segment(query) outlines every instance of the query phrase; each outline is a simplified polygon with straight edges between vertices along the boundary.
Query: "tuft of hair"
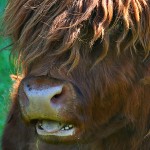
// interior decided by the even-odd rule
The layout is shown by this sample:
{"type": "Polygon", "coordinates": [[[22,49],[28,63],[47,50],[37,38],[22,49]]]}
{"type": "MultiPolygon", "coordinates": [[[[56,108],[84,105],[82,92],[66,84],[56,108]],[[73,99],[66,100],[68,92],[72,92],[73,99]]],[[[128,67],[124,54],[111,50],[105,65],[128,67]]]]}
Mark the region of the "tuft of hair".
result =
{"type": "MultiPolygon", "coordinates": [[[[117,53],[120,54],[124,50],[137,51],[137,45],[140,45],[144,51],[144,57],[143,59],[148,57],[150,50],[150,11],[149,0],[9,0],[9,3],[6,9],[5,22],[7,35],[12,38],[13,46],[13,53],[16,54],[24,68],[28,67],[35,60],[42,56],[46,54],[54,57],[52,58],[58,58],[64,54],[69,53],[69,58],[63,65],[71,64],[72,68],[76,67],[80,59],[82,50],[80,45],[88,45],[91,52],[93,46],[95,42],[99,39],[103,46],[103,51],[96,62],[103,60],[109,50],[110,41],[110,37],[115,36],[115,42],[117,53]],[[122,46],[125,41],[128,42],[122,46]],[[89,34],[86,39],[86,34],[89,34]]],[[[89,53],[88,49],[88,51],[83,53],[89,53]]]]}

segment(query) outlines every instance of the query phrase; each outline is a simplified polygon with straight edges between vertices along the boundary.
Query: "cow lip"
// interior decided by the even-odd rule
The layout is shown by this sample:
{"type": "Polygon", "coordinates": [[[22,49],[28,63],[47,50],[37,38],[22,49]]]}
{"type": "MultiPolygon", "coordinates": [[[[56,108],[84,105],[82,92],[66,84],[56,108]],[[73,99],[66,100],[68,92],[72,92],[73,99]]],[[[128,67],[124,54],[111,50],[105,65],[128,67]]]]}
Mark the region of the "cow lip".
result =
{"type": "Polygon", "coordinates": [[[36,124],[36,131],[38,135],[43,136],[51,136],[66,137],[75,135],[76,128],[75,125],[74,125],[70,123],[65,123],[56,121],[48,120],[49,121],[45,120],[41,120],[43,121],[38,121],[36,124]]]}

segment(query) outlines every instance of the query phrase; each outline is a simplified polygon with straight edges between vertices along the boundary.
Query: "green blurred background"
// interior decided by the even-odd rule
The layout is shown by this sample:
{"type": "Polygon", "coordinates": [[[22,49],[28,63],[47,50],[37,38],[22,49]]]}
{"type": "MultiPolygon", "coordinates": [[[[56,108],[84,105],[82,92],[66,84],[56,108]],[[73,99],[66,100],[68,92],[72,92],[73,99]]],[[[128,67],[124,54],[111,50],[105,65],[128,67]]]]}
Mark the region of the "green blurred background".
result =
{"type": "MultiPolygon", "coordinates": [[[[4,127],[6,119],[10,104],[9,96],[10,94],[10,88],[12,84],[12,82],[9,75],[14,73],[14,69],[12,64],[10,60],[9,62],[9,58],[10,52],[8,48],[5,50],[1,50],[5,47],[9,45],[10,41],[2,36],[2,35],[4,32],[2,24],[3,16],[4,12],[7,2],[7,0],[0,0],[0,142],[1,140],[2,134],[4,127]]],[[[1,145],[1,141],[0,144],[1,145]]],[[[0,148],[1,150],[1,147],[0,148]]]]}

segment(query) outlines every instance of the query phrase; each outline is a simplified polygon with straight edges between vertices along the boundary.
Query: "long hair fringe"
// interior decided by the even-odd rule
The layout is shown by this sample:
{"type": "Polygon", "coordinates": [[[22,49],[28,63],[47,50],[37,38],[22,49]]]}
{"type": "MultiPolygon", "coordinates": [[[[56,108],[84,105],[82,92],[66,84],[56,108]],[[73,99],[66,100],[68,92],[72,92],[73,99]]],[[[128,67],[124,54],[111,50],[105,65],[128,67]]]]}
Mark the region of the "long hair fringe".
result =
{"type": "Polygon", "coordinates": [[[70,55],[69,58],[63,65],[72,64],[72,68],[76,67],[79,62],[81,56],[80,55],[82,40],[84,41],[83,36],[83,29],[88,27],[88,30],[92,30],[92,33],[87,43],[91,49],[91,51],[95,42],[99,39],[101,39],[103,45],[103,51],[96,61],[97,62],[101,61],[107,54],[109,50],[110,40],[110,35],[118,35],[115,42],[118,55],[125,49],[133,50],[137,51],[137,45],[140,44],[143,49],[145,54],[143,59],[146,59],[148,57],[150,50],[150,9],[148,0],[9,0],[9,3],[6,9],[5,21],[6,27],[6,31],[7,35],[11,37],[14,45],[13,50],[12,50],[15,55],[17,53],[21,63],[26,68],[35,60],[40,57],[48,53],[50,55],[56,58],[61,56],[69,52],[70,55]],[[128,40],[127,44],[122,48],[121,44],[128,40]],[[128,37],[130,32],[130,38],[128,37]]]}

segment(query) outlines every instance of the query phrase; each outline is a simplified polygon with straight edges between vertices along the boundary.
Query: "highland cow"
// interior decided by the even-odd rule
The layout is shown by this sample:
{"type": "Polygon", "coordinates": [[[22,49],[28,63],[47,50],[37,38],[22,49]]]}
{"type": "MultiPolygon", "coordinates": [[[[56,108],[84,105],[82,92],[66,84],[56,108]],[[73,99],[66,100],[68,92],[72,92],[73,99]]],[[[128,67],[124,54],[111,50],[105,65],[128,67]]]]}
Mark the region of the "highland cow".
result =
{"type": "Polygon", "coordinates": [[[13,87],[12,96],[12,107],[10,111],[4,132],[2,142],[3,150],[88,150],[150,150],[150,4],[149,0],[9,0],[5,15],[6,33],[12,40],[13,45],[12,50],[12,55],[18,62],[22,69],[22,73],[16,78],[16,82],[13,87]]]}

